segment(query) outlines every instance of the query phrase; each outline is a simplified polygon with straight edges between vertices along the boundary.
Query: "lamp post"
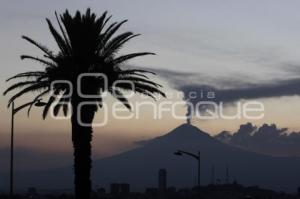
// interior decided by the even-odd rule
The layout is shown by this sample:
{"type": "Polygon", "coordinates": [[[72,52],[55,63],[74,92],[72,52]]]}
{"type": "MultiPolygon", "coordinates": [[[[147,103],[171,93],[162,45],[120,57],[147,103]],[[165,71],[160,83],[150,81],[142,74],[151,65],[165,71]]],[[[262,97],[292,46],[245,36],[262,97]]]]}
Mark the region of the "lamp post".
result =
{"type": "Polygon", "coordinates": [[[38,100],[27,103],[20,106],[16,108],[15,107],[14,100],[11,104],[11,130],[10,155],[10,198],[12,199],[13,197],[14,191],[13,187],[14,183],[13,178],[14,180],[14,172],[13,174],[14,168],[14,117],[17,112],[24,108],[28,106],[33,105],[40,107],[46,105],[46,103],[42,102],[41,101],[39,98],[38,100]]]}
{"type": "Polygon", "coordinates": [[[198,154],[195,154],[188,152],[180,150],[177,151],[173,154],[176,155],[180,156],[184,155],[184,154],[194,158],[197,160],[198,164],[198,188],[200,188],[200,151],[198,151],[198,154]]]}

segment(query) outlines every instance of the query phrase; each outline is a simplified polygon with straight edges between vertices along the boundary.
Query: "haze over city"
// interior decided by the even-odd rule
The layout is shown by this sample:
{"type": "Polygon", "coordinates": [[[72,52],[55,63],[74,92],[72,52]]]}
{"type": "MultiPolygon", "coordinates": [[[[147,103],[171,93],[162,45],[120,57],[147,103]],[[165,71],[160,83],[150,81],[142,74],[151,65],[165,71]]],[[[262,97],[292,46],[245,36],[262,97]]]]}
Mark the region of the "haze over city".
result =
{"type": "MultiPolygon", "coordinates": [[[[20,37],[23,35],[28,36],[54,50],[59,50],[47,26],[46,18],[50,19],[57,29],[55,12],[62,14],[67,8],[72,16],[78,10],[83,13],[89,8],[100,17],[106,10],[112,21],[129,20],[120,28],[119,32],[130,31],[141,35],[133,39],[121,49],[120,54],[149,51],[157,55],[145,56],[126,62],[126,68],[135,68],[155,72],[157,76],[149,75],[152,80],[162,85],[161,90],[167,95],[154,102],[158,107],[161,102],[177,103],[175,111],[178,118],[174,118],[174,112],[164,111],[159,119],[154,117],[156,111],[146,106],[139,109],[139,117],[130,119],[117,119],[108,111],[106,125],[97,128],[96,123],[102,119],[105,114],[104,109],[99,109],[95,116],[94,123],[92,147],[92,158],[96,160],[113,156],[135,149],[147,147],[146,143],[155,138],[163,136],[184,124],[189,123],[221,142],[240,149],[274,157],[299,157],[300,107],[300,16],[299,12],[300,2],[295,0],[287,2],[276,0],[257,0],[247,1],[229,0],[224,3],[216,0],[185,1],[175,0],[154,1],[138,0],[110,1],[106,0],[92,1],[67,0],[39,1],[30,0],[24,1],[5,1],[1,2],[0,11],[1,37],[0,56],[1,71],[0,76],[0,92],[4,93],[10,84],[6,82],[8,78],[18,73],[35,70],[44,70],[44,66],[29,60],[20,61],[21,54],[40,55],[39,50],[20,37]],[[243,117],[232,119],[217,118],[212,120],[197,118],[195,112],[190,120],[186,118],[188,112],[187,101],[194,105],[201,100],[206,100],[210,91],[216,95],[212,101],[216,103],[224,102],[224,114],[230,116],[237,114],[242,105],[249,102],[257,102],[263,105],[263,116],[257,119],[243,117]],[[194,97],[189,100],[187,96],[192,92],[194,97]]],[[[42,109],[34,107],[29,118],[26,111],[20,111],[15,117],[15,169],[21,172],[46,170],[56,168],[68,168],[73,164],[72,154],[71,123],[68,119],[42,118],[42,109]]],[[[11,110],[7,106],[10,94],[0,97],[0,166],[0,174],[9,172],[9,159],[11,110]]],[[[32,100],[32,95],[26,93],[25,97],[15,100],[16,107],[32,100]]],[[[151,100],[138,95],[129,100],[134,103],[151,100]]],[[[108,107],[112,107],[117,100],[110,96],[104,98],[108,107]]],[[[8,187],[8,182],[0,184],[8,187]]],[[[196,151],[196,146],[191,148],[196,151]]]]}

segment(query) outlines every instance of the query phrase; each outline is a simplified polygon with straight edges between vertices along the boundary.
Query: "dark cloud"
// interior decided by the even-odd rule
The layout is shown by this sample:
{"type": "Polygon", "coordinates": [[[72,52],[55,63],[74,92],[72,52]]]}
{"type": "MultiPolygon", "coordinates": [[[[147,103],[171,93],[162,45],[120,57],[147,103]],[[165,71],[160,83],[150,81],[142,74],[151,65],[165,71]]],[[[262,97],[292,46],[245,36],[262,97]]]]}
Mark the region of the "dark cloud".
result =
{"type": "Polygon", "coordinates": [[[251,84],[244,86],[234,88],[226,89],[221,89],[208,85],[191,85],[181,86],[180,88],[188,99],[191,93],[196,93],[195,98],[190,100],[191,102],[196,103],[200,101],[207,100],[200,95],[202,93],[207,94],[205,93],[211,92],[215,93],[215,98],[210,100],[218,102],[230,103],[245,99],[245,100],[250,99],[267,98],[276,97],[289,96],[300,95],[300,78],[298,79],[282,80],[276,81],[272,83],[262,84],[251,84]]]}
{"type": "Polygon", "coordinates": [[[238,84],[241,85],[243,79],[248,78],[248,76],[244,76],[240,74],[238,75],[234,78],[226,76],[216,75],[213,76],[205,74],[189,72],[185,72],[175,71],[165,69],[161,69],[143,68],[146,70],[152,71],[156,73],[159,77],[163,78],[169,82],[170,83],[176,88],[180,90],[183,86],[194,85],[198,85],[200,81],[202,86],[203,85],[209,85],[215,87],[224,87],[229,88],[234,87],[238,84]]]}
{"type": "Polygon", "coordinates": [[[279,128],[274,124],[264,124],[260,127],[255,126],[251,123],[247,123],[240,126],[237,132],[231,134],[225,130],[214,137],[219,140],[228,144],[239,147],[249,150],[265,154],[276,156],[300,156],[300,133],[296,132],[288,133],[288,128],[279,128]]]}
{"type": "Polygon", "coordinates": [[[280,63],[281,68],[283,73],[284,73],[288,76],[293,77],[300,77],[300,67],[299,63],[290,61],[288,62],[280,63]]]}
{"type": "Polygon", "coordinates": [[[215,93],[215,98],[209,101],[222,102],[229,104],[241,100],[278,97],[300,95],[300,68],[292,65],[288,71],[295,73],[293,77],[289,76],[289,79],[275,79],[271,80],[268,76],[268,81],[256,80],[255,78],[245,75],[236,75],[235,77],[221,76],[209,76],[197,73],[189,73],[159,69],[155,69],[145,68],[148,70],[154,71],[161,77],[172,83],[175,88],[183,92],[185,96],[185,99],[189,99],[193,103],[207,100],[206,96],[209,91],[215,93]],[[195,98],[191,99],[188,95],[192,93],[195,98]]]}
{"type": "MultiPolygon", "coordinates": [[[[155,72],[161,77],[171,83],[171,86],[178,90],[183,92],[183,100],[187,100],[194,105],[201,101],[208,101],[217,103],[222,102],[224,107],[228,107],[241,100],[250,100],[266,98],[276,98],[286,96],[300,96],[300,66],[293,64],[286,64],[285,68],[283,68],[286,74],[279,78],[266,77],[264,80],[242,74],[230,74],[233,76],[223,76],[217,75],[211,76],[197,73],[173,71],[164,69],[150,68],[143,68],[155,72]],[[214,97],[208,97],[209,93],[213,93],[214,97]]],[[[202,112],[202,114],[206,114],[206,111],[215,107],[203,104],[199,106],[199,110],[193,110],[202,112]]],[[[189,115],[189,110],[187,110],[187,111],[189,115]]]]}

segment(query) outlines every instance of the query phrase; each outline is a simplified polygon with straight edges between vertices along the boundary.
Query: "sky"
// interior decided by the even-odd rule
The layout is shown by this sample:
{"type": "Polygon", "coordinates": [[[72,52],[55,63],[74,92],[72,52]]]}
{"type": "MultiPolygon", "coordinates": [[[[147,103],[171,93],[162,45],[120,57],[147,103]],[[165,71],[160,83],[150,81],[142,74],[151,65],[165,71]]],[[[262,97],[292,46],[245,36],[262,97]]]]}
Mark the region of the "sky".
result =
{"type": "MultiPolygon", "coordinates": [[[[27,35],[51,48],[56,49],[46,24],[45,17],[55,21],[54,11],[60,13],[68,8],[73,14],[75,10],[85,11],[89,6],[98,16],[106,10],[113,15],[113,20],[119,21],[125,19],[129,20],[121,31],[130,30],[143,35],[135,39],[121,52],[146,51],[153,51],[158,55],[140,58],[132,61],[129,65],[155,70],[158,74],[158,81],[163,83],[165,91],[169,92],[168,99],[174,102],[183,102],[182,97],[172,97],[171,93],[181,94],[185,92],[184,88],[193,86],[200,89],[205,84],[219,89],[226,88],[233,90],[240,88],[252,89],[255,94],[258,88],[265,88],[258,90],[263,94],[250,97],[263,103],[265,107],[265,116],[262,120],[250,121],[254,124],[275,123],[280,127],[287,127],[292,131],[300,131],[300,127],[298,118],[300,114],[299,93],[296,87],[290,88],[290,81],[298,80],[300,73],[300,15],[299,10],[300,2],[296,0],[285,1],[277,0],[228,0],[224,1],[216,0],[166,0],[162,1],[156,0],[118,0],[87,0],[83,1],[73,0],[54,0],[50,1],[34,0],[2,0],[0,8],[0,23],[1,27],[0,48],[0,90],[2,94],[8,84],[4,80],[16,73],[42,68],[38,64],[27,61],[21,61],[19,55],[24,54],[39,55],[39,51],[21,39],[21,35],[27,35]],[[278,85],[279,94],[265,96],[263,92],[271,87],[275,93],[278,85]],[[284,81],[288,86],[279,87],[284,81]],[[286,87],[292,91],[285,92],[286,87]]],[[[150,112],[145,108],[142,118],[122,121],[109,117],[108,126],[95,128],[94,133],[94,157],[102,157],[117,153],[134,147],[134,141],[147,139],[164,134],[185,121],[185,119],[175,120],[167,112],[163,119],[157,120],[153,119],[150,112]]],[[[19,113],[16,117],[16,147],[32,150],[59,153],[71,153],[70,125],[68,120],[56,120],[49,118],[43,122],[40,110],[35,110],[29,119],[25,113],[19,113]]],[[[240,124],[249,122],[245,119],[229,120],[218,119],[209,121],[195,121],[194,124],[211,134],[215,134],[223,130],[235,131],[239,128],[240,124]]],[[[8,97],[0,97],[0,149],[9,147],[10,113],[6,106],[8,97]]],[[[184,105],[178,108],[178,113],[183,116],[187,113],[184,105]]],[[[30,99],[28,95],[17,103],[18,105],[30,99]]],[[[234,111],[234,106],[228,106],[227,111],[234,111]]],[[[237,96],[233,102],[241,101],[237,96]]],[[[109,98],[108,102],[112,105],[113,99],[109,98]]],[[[97,114],[101,119],[101,111],[97,114]]]]}

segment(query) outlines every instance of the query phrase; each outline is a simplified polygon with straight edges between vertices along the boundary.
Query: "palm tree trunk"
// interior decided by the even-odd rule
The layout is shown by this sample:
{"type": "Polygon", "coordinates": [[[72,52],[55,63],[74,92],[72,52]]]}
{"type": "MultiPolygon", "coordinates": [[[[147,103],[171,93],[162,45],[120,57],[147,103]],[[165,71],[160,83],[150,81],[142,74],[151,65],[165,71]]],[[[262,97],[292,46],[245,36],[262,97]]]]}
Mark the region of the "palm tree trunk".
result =
{"type": "Polygon", "coordinates": [[[91,152],[92,130],[92,122],[95,114],[95,110],[89,106],[83,106],[80,112],[76,111],[79,103],[73,100],[72,105],[73,109],[71,121],[72,127],[72,139],[74,151],[74,170],[75,176],[74,180],[75,188],[75,199],[90,199],[91,187],[91,178],[90,180],[92,163],[91,156],[91,152]],[[79,122],[78,114],[81,116],[81,120],[86,124],[91,124],[88,126],[82,126],[79,122]]]}

